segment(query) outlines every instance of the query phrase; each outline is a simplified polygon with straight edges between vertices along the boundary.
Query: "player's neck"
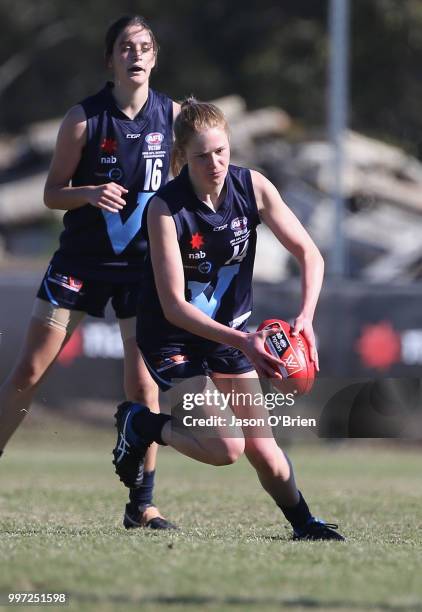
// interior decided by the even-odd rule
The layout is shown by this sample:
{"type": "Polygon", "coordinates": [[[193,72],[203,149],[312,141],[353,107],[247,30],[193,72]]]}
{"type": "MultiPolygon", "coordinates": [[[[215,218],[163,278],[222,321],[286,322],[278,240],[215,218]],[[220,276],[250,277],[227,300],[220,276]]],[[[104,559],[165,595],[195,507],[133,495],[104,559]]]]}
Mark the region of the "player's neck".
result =
{"type": "Polygon", "coordinates": [[[120,110],[131,119],[135,118],[144,106],[148,98],[149,88],[148,82],[143,85],[133,90],[129,90],[120,86],[117,82],[113,90],[113,95],[116,103],[120,110]]]}
{"type": "Polygon", "coordinates": [[[211,190],[209,189],[205,190],[198,185],[195,185],[195,181],[192,181],[193,186],[196,194],[198,198],[213,210],[217,211],[223,201],[225,197],[226,190],[225,183],[215,187],[216,188],[211,190]]]}

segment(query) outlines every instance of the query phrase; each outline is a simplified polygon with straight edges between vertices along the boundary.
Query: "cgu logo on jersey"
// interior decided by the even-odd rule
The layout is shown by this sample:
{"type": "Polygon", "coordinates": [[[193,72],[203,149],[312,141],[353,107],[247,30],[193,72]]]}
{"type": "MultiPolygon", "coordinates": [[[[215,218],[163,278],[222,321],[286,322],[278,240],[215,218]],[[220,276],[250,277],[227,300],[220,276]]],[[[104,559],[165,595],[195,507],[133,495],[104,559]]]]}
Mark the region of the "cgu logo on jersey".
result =
{"type": "Polygon", "coordinates": [[[141,134],[139,133],[128,133],[127,135],[126,133],[126,138],[129,139],[136,139],[140,138],[141,134]]]}
{"type": "Polygon", "coordinates": [[[148,150],[151,151],[157,151],[161,149],[161,143],[162,143],[164,139],[164,135],[162,133],[158,132],[153,132],[146,135],[145,140],[148,146],[148,150]]]}
{"type": "Polygon", "coordinates": [[[107,175],[110,179],[114,181],[118,181],[122,179],[123,175],[121,168],[117,167],[110,169],[107,175]]]}
{"type": "Polygon", "coordinates": [[[239,217],[234,219],[233,219],[230,226],[232,230],[236,231],[243,230],[247,228],[248,221],[246,217],[239,217]]]}
{"type": "Polygon", "coordinates": [[[203,274],[207,274],[211,271],[212,267],[212,263],[208,261],[204,261],[206,262],[201,262],[198,266],[198,271],[203,274]]]}

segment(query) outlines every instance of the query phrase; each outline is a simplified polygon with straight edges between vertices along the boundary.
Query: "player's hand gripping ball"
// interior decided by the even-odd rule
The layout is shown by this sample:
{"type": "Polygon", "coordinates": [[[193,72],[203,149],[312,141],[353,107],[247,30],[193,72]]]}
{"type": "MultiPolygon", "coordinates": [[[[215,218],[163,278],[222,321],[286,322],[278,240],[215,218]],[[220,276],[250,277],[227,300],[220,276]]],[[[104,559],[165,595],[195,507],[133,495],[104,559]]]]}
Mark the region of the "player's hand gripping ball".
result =
{"type": "Polygon", "coordinates": [[[313,385],[316,374],[316,369],[314,364],[310,358],[309,346],[304,336],[300,333],[294,336],[291,333],[292,330],[290,324],[285,321],[277,319],[269,319],[262,322],[256,330],[270,329],[274,330],[274,334],[267,337],[265,344],[266,351],[284,362],[284,365],[280,365],[278,370],[284,379],[275,378],[271,381],[274,386],[283,393],[287,391],[295,391],[300,395],[309,393],[313,385]]]}

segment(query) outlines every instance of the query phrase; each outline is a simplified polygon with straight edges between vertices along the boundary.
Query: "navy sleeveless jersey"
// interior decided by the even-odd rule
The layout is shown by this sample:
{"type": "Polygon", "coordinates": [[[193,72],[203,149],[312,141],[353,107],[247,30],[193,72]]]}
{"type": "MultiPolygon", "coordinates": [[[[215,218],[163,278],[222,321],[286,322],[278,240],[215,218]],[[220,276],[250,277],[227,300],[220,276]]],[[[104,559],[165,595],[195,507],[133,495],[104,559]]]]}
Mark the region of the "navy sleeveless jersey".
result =
{"type": "MultiPolygon", "coordinates": [[[[226,179],[226,196],[216,212],[196,197],[190,182],[187,166],[183,168],[181,174],[160,190],[156,195],[166,202],[175,222],[185,277],[185,299],[218,322],[236,328],[243,328],[251,313],[252,303],[252,280],[256,241],[256,227],[260,223],[253,189],[250,170],[230,165],[226,179]]],[[[203,348],[204,344],[215,344],[173,325],[165,319],[156,290],[150,257],[147,256],[139,297],[138,309],[137,338],[139,346],[146,351],[177,348],[185,346],[203,348]]]]}
{"type": "Polygon", "coordinates": [[[141,226],[143,214],[147,201],[168,179],[172,141],[173,108],[171,98],[150,89],[146,105],[132,121],[117,107],[112,94],[113,83],[108,83],[101,91],[81,102],[87,118],[87,142],[72,181],[72,186],[97,185],[114,181],[129,190],[124,197],[127,203],[123,210],[118,213],[107,212],[88,204],[77,209],[68,211],[64,214],[64,230],[61,235],[59,248],[54,255],[52,262],[54,266],[81,278],[114,281],[139,280],[146,252],[146,241],[141,226]]]}

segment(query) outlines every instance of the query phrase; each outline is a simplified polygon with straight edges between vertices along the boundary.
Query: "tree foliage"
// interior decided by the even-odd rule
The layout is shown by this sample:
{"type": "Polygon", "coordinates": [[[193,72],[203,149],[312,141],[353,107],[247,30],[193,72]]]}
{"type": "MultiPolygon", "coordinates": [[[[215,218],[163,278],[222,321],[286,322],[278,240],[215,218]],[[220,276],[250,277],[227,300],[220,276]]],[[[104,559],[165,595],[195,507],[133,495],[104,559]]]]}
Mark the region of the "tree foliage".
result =
{"type": "MultiPolygon", "coordinates": [[[[328,1],[314,2],[307,0],[213,0],[209,2],[194,0],[151,0],[139,1],[123,0],[117,4],[109,0],[85,0],[81,2],[60,2],[56,0],[18,0],[0,0],[0,18],[3,30],[0,39],[0,130],[18,130],[33,121],[62,115],[68,107],[98,88],[107,76],[103,61],[103,37],[108,24],[123,13],[141,13],[150,21],[161,45],[158,68],[153,78],[153,85],[177,99],[191,92],[204,100],[234,93],[242,94],[251,109],[271,104],[281,106],[306,127],[324,126],[326,112],[327,64],[329,56],[327,25],[328,1]]],[[[420,68],[422,61],[422,3],[418,0],[351,0],[351,84],[350,121],[353,128],[371,133],[403,144],[418,154],[422,122],[419,106],[422,95],[420,68]]]]}

